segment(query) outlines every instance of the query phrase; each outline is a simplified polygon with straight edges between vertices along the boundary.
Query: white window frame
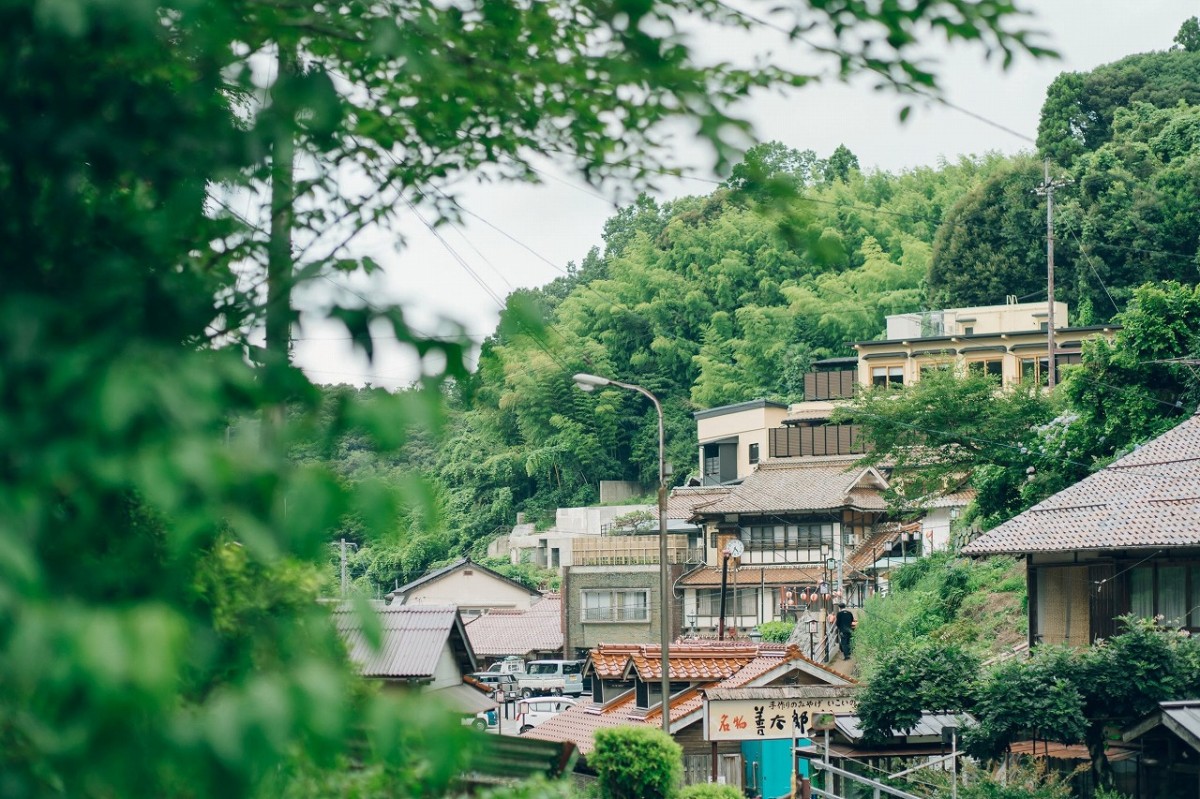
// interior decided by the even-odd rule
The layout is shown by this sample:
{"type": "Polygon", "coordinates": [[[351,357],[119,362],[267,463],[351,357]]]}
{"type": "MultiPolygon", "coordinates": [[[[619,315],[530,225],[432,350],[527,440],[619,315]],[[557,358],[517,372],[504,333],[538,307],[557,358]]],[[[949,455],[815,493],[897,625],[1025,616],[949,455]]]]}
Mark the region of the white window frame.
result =
{"type": "Polygon", "coordinates": [[[582,589],[580,593],[580,620],[585,623],[648,623],[650,619],[650,591],[646,589],[582,589]]]}

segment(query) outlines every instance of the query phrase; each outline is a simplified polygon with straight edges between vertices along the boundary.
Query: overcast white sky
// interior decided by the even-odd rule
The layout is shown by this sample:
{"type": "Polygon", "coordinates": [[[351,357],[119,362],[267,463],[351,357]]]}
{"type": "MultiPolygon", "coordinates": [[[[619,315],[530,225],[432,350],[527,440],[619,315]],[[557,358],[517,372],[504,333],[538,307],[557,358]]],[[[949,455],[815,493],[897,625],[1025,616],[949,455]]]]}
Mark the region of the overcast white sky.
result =
{"type": "MultiPolygon", "coordinates": [[[[568,261],[580,261],[591,246],[600,245],[603,222],[615,211],[614,199],[626,202],[629,194],[605,196],[563,172],[551,172],[542,186],[483,184],[462,193],[462,205],[475,216],[458,228],[442,227],[440,241],[415,219],[407,218],[395,229],[373,231],[359,238],[358,250],[385,265],[384,274],[358,286],[374,299],[404,302],[412,322],[425,332],[436,333],[443,319],[458,321],[477,342],[494,330],[501,300],[515,287],[543,285],[562,273],[568,261]],[[407,246],[396,251],[401,235],[407,246]]],[[[1020,59],[1004,72],[997,62],[986,63],[978,49],[936,50],[947,100],[1033,139],[1046,87],[1060,71],[1089,69],[1133,53],[1167,48],[1183,20],[1200,12],[1200,0],[1025,0],[1035,15],[1029,26],[1048,32],[1048,43],[1063,54],[1059,61],[1020,59]]],[[[866,80],[860,85],[822,84],[795,91],[790,96],[764,95],[750,99],[743,111],[754,123],[759,140],[773,140],[826,156],[841,143],[856,153],[864,169],[894,170],[937,163],[939,159],[994,150],[1010,153],[1033,148],[1031,143],[952,109],[933,105],[917,105],[905,124],[898,123],[898,111],[910,101],[874,91],[866,80]]],[[[306,315],[295,346],[295,360],[316,383],[369,383],[390,388],[409,384],[420,372],[415,356],[393,343],[379,340],[374,364],[352,352],[342,330],[306,315]]],[[[677,160],[698,176],[711,179],[711,155],[681,139],[677,160]]],[[[659,199],[711,192],[713,185],[691,179],[664,184],[659,199]]],[[[744,43],[747,50],[783,50],[777,36],[744,43]]]]}

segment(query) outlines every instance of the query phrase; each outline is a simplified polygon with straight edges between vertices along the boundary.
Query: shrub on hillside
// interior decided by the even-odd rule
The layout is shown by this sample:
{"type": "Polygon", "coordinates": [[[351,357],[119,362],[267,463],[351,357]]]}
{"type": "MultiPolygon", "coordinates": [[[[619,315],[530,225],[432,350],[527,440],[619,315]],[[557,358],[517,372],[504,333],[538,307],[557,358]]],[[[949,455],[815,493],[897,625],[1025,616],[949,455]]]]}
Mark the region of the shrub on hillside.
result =
{"type": "Polygon", "coordinates": [[[761,636],[763,642],[776,643],[786,643],[795,628],[795,623],[782,621],[764,622],[758,626],[758,630],[761,636]]]}
{"type": "Polygon", "coordinates": [[[605,799],[670,799],[676,795],[683,773],[682,748],[661,730],[647,727],[616,727],[595,732],[595,748],[588,762],[598,773],[601,797],[605,799]]]}

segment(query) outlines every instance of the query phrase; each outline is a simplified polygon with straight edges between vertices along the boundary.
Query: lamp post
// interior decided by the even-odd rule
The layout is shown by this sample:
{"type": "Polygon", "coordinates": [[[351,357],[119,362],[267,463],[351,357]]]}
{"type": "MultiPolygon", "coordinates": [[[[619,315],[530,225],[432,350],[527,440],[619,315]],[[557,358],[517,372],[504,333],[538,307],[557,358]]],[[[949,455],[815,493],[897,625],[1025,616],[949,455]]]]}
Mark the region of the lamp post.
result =
{"type": "Polygon", "coordinates": [[[639,393],[651,400],[657,413],[658,421],[658,496],[660,576],[660,603],[661,655],[662,729],[670,736],[669,698],[670,694],[669,654],[670,634],[670,592],[668,565],[667,498],[664,421],[662,407],[657,397],[648,390],[640,386],[586,373],[580,373],[572,376],[576,386],[586,392],[591,392],[600,387],[614,386],[639,393]]]}
{"type": "Polygon", "coordinates": [[[830,628],[829,619],[834,613],[835,588],[832,582],[834,572],[838,564],[836,557],[830,556],[825,561],[826,580],[825,589],[828,600],[826,620],[825,653],[826,660],[831,660],[833,655],[832,651],[837,645],[832,636],[836,627],[830,628]]]}
{"type": "Polygon", "coordinates": [[[820,622],[815,618],[808,618],[807,623],[808,631],[810,639],[810,653],[809,657],[815,660],[816,653],[815,650],[815,636],[820,622]]]}

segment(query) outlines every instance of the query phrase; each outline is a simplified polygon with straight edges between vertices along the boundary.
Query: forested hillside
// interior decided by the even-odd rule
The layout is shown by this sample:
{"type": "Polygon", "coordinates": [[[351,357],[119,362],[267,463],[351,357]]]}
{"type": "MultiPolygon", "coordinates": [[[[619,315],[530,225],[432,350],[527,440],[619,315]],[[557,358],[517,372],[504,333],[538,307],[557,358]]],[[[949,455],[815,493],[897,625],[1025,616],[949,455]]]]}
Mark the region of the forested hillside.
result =
{"type": "MultiPolygon", "coordinates": [[[[1087,74],[1065,74],[1051,86],[1043,111],[1039,153],[973,156],[896,173],[860,169],[855,155],[842,146],[826,157],[777,142],[752,149],[726,182],[711,191],[661,204],[645,196],[607,221],[602,243],[543,288],[511,294],[496,333],[484,343],[476,372],[450,392],[445,440],[425,442],[391,465],[353,463],[344,474],[353,481],[382,470],[405,484],[409,497],[426,494],[435,513],[401,512],[395,536],[371,539],[347,525],[347,535],[363,546],[352,561],[354,576],[374,592],[418,576],[429,564],[464,552],[480,554],[487,539],[513,525],[517,511],[546,524],[557,507],[595,502],[600,479],[654,481],[657,463],[656,417],[642,397],[619,389],[583,394],[569,376],[584,370],[645,385],[663,401],[676,484],[696,469],[694,410],[761,397],[794,402],[802,395],[802,375],[817,358],[849,354],[848,342],[879,336],[887,314],[958,305],[1002,303],[1008,294],[1029,300],[1045,298],[1045,210],[1033,188],[1042,181],[1042,155],[1053,157],[1052,171],[1073,181],[1055,197],[1059,299],[1070,303],[1072,325],[1113,320],[1130,305],[1136,286],[1170,278],[1184,285],[1163,295],[1178,298],[1200,273],[1200,107],[1194,106],[1200,53],[1181,44],[1172,51],[1130,57],[1087,74]]],[[[1103,435],[1105,410],[1082,408],[1097,430],[1072,428],[1077,457],[1037,481],[1025,481],[1025,462],[974,463],[980,474],[989,474],[987,524],[1004,518],[1132,442],[1126,434],[1103,435]]],[[[1161,371],[1131,377],[1142,389],[1159,392],[1150,410],[1180,401],[1185,376],[1161,371]]],[[[1050,401],[995,450],[1015,450],[1047,435],[1034,429],[1063,412],[1062,401],[1050,401]]],[[[1191,355],[1199,322],[1187,318],[1170,348],[1173,356],[1191,355]]],[[[1105,390],[1079,381],[1068,389],[1081,408],[1105,390]]],[[[1090,367],[1112,377],[1121,355],[1094,355],[1090,367]]],[[[1153,420],[1132,427],[1148,435],[1158,428],[1153,420]]],[[[967,425],[977,409],[967,409],[960,423],[967,425]]]]}

